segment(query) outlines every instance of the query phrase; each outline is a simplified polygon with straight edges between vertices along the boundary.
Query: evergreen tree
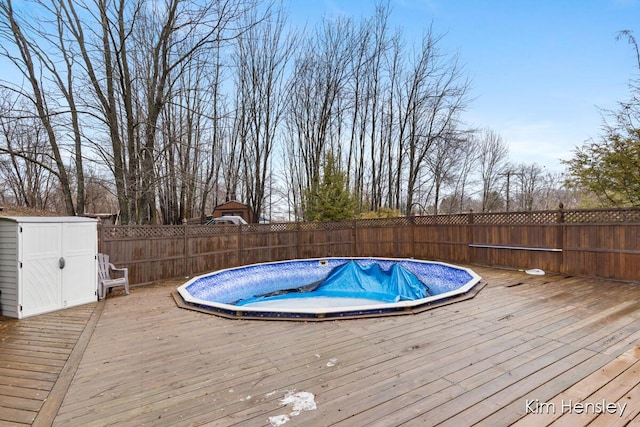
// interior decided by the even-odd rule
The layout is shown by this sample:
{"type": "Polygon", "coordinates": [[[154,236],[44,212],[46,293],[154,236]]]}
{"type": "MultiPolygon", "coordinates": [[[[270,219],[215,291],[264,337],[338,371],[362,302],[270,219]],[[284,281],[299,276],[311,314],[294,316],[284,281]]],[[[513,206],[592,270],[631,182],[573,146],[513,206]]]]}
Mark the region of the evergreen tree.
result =
{"type": "Polygon", "coordinates": [[[346,174],[339,167],[333,154],[329,153],[324,160],[322,177],[320,182],[311,185],[311,190],[306,192],[305,197],[305,219],[313,221],[330,221],[355,218],[357,204],[347,185],[346,174]]]}
{"type": "MultiPolygon", "coordinates": [[[[565,162],[569,169],[569,184],[579,189],[586,189],[596,196],[602,206],[613,206],[617,207],[632,206],[640,206],[640,79],[630,82],[631,95],[629,100],[625,102],[620,102],[618,110],[610,113],[611,121],[605,121],[604,127],[605,133],[602,137],[601,141],[588,143],[575,150],[573,158],[565,162]]],[[[618,38],[627,38],[630,44],[634,45],[639,71],[640,69],[640,48],[633,34],[629,31],[622,31],[618,38]]]]}
{"type": "Polygon", "coordinates": [[[617,207],[632,206],[640,206],[640,130],[626,135],[611,133],[599,143],[590,143],[576,150],[573,159],[567,162],[570,175],[569,184],[575,187],[590,190],[598,199],[601,206],[613,206],[617,207]]]}

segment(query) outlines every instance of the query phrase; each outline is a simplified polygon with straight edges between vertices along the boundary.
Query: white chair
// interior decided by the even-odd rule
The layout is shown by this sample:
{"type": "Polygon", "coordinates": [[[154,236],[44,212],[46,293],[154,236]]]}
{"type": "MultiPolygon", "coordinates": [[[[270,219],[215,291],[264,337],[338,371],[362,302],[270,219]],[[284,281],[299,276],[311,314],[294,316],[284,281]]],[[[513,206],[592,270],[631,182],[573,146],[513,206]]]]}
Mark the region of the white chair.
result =
{"type": "Polygon", "coordinates": [[[100,253],[98,255],[98,285],[99,299],[105,299],[107,290],[119,286],[124,286],[127,296],[129,293],[129,289],[128,268],[116,268],[113,264],[109,262],[109,255],[100,253]],[[112,277],[111,273],[116,273],[116,275],[121,277],[112,277]]]}

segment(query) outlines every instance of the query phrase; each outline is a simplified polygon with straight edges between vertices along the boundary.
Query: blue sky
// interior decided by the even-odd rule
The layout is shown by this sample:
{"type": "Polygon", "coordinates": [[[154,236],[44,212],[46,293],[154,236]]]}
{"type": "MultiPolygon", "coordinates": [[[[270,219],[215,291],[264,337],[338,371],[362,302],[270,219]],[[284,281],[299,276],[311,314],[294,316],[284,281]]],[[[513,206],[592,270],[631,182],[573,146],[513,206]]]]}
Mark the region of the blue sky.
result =
{"type": "MultiPolygon", "coordinates": [[[[640,41],[640,0],[390,0],[392,26],[402,28],[408,41],[417,40],[432,22],[435,32],[444,35],[441,46],[458,53],[472,82],[471,95],[474,99],[463,118],[472,126],[492,128],[509,144],[511,160],[515,163],[536,163],[555,171],[564,169],[558,159],[569,159],[573,149],[591,138],[597,139],[601,132],[602,122],[600,108],[615,109],[617,101],[625,100],[629,94],[628,79],[640,77],[633,50],[626,40],[616,41],[617,32],[631,29],[640,41]]],[[[375,0],[284,0],[293,25],[315,25],[322,17],[351,16],[356,20],[373,15],[375,0]]]]}

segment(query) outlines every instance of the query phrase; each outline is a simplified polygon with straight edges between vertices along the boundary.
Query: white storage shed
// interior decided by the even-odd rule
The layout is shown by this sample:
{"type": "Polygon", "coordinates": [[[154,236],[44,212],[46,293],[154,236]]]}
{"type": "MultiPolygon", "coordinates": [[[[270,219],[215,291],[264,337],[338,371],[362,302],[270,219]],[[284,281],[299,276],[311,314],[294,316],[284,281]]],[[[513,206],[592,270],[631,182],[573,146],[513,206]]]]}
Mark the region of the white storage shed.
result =
{"type": "Polygon", "coordinates": [[[0,315],[21,318],[96,301],[97,297],[97,220],[79,217],[0,217],[0,315]]]}

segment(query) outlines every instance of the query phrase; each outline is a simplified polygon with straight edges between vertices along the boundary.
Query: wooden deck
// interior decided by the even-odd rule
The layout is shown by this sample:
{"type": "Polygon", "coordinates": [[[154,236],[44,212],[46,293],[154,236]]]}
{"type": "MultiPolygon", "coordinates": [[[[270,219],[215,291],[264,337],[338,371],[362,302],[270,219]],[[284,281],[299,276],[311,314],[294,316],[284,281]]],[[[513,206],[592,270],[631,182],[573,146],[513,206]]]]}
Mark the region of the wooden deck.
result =
{"type": "Polygon", "coordinates": [[[519,272],[473,267],[489,283],[475,298],[414,315],[338,321],[308,322],[230,320],[177,307],[170,294],[177,283],[165,283],[135,288],[128,297],[116,291],[106,301],[21,320],[0,318],[0,425],[100,426],[104,425],[209,426],[267,426],[286,415],[291,419],[284,426],[420,426],[509,425],[534,426],[547,425],[640,425],[640,284],[547,275],[538,277],[519,272]],[[291,392],[312,392],[317,409],[294,411],[293,405],[283,405],[281,399],[291,392]],[[619,407],[614,414],[594,415],[592,409],[603,402],[619,407]],[[580,413],[579,403],[586,405],[587,413],[580,413]]]}

